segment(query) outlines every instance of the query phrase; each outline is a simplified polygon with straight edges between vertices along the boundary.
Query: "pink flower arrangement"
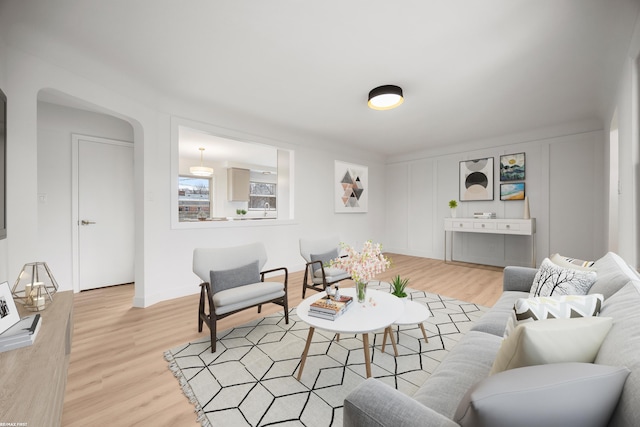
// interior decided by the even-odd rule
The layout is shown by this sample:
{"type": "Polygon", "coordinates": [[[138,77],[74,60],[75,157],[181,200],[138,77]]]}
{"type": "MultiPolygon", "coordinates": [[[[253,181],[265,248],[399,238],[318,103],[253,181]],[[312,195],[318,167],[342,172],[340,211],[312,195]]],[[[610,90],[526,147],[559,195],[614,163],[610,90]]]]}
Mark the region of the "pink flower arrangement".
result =
{"type": "Polygon", "coordinates": [[[365,243],[361,252],[357,252],[353,247],[343,243],[341,245],[345,252],[346,257],[340,257],[335,259],[330,262],[330,266],[343,270],[349,273],[351,277],[355,282],[366,283],[371,280],[378,274],[390,267],[390,260],[385,257],[382,253],[382,245],[378,243],[374,244],[370,240],[365,243]]]}

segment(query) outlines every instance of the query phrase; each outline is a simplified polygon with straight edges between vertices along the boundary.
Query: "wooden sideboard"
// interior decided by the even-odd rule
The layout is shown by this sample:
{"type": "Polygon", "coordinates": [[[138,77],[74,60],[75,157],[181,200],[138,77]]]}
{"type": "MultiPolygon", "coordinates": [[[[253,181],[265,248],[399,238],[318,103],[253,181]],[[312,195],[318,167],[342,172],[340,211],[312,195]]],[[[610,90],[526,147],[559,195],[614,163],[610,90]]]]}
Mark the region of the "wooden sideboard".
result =
{"type": "Polygon", "coordinates": [[[532,267],[536,267],[536,241],[535,243],[536,223],[535,218],[527,219],[511,219],[507,218],[495,219],[461,218],[445,218],[444,223],[444,261],[447,262],[447,232],[451,232],[450,258],[453,262],[453,233],[457,232],[499,234],[504,235],[520,235],[531,236],[532,254],[532,267]]]}
{"type": "MultiPolygon", "coordinates": [[[[33,345],[10,351],[0,353],[0,422],[9,425],[42,426],[59,426],[61,422],[73,330],[73,291],[57,292],[50,306],[41,312],[42,324],[33,345]]],[[[22,306],[17,303],[21,316],[33,313],[20,310],[22,306]]]]}

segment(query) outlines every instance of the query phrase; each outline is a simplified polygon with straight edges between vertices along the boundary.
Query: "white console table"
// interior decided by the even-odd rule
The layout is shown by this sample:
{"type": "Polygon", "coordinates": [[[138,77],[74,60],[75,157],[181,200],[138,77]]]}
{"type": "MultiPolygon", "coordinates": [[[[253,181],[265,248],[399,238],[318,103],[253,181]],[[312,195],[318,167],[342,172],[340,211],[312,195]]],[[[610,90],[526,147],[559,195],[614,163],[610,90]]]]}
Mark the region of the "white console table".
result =
{"type": "Polygon", "coordinates": [[[507,218],[501,219],[452,218],[445,218],[444,223],[444,261],[447,262],[447,232],[451,232],[450,260],[453,261],[453,239],[454,232],[481,233],[508,235],[520,235],[531,236],[532,254],[532,267],[536,268],[536,244],[535,240],[536,226],[535,218],[527,219],[511,219],[507,218]]]}

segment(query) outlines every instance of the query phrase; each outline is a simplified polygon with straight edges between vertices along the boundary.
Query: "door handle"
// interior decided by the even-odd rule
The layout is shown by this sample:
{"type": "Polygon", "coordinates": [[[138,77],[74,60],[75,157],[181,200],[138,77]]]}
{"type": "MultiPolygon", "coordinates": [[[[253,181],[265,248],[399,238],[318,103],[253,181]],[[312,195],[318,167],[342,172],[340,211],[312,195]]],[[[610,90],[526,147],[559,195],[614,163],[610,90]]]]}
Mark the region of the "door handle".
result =
{"type": "Polygon", "coordinates": [[[93,221],[81,220],[80,224],[82,225],[86,225],[95,224],[97,223],[93,221]]]}

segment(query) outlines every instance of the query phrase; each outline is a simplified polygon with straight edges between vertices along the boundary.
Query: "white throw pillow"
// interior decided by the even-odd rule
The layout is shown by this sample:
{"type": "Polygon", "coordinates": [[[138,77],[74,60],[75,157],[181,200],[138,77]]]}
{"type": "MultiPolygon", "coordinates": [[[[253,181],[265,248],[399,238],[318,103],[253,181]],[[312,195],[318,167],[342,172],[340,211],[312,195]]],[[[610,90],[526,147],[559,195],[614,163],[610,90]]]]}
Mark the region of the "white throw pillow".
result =
{"type": "Polygon", "coordinates": [[[492,374],[520,367],[553,363],[574,362],[593,363],[602,343],[612,325],[612,317],[585,317],[584,318],[562,319],[548,319],[518,325],[508,338],[504,339],[499,350],[491,370],[492,374]]]}
{"type": "Polygon", "coordinates": [[[596,280],[597,276],[595,271],[580,271],[575,269],[560,267],[549,260],[549,258],[545,258],[535,276],[530,292],[531,297],[562,295],[585,295],[596,280]]]}
{"type": "Polygon", "coordinates": [[[555,264],[562,267],[568,268],[572,268],[577,270],[586,271],[595,271],[595,266],[594,268],[595,261],[587,261],[575,258],[567,257],[557,253],[550,256],[550,260],[555,264]]]}
{"type": "Polygon", "coordinates": [[[604,299],[603,294],[591,294],[589,295],[566,295],[546,297],[524,298],[517,299],[510,317],[508,320],[504,335],[505,338],[521,323],[552,318],[567,318],[588,317],[597,316],[600,312],[604,299]]]}

